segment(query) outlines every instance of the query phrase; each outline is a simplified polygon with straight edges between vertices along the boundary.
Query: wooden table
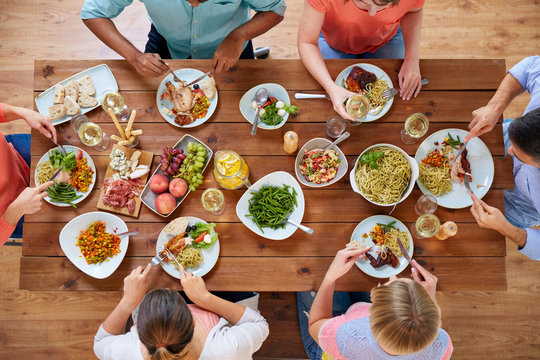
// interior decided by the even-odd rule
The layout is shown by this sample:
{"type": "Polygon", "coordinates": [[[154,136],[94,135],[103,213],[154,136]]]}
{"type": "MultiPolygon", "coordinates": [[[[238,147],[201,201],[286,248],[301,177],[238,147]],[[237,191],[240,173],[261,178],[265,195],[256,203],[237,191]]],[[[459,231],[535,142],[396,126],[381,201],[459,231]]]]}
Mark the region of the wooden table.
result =
{"type": "MultiPolygon", "coordinates": [[[[372,205],[352,191],[347,176],[334,185],[320,189],[304,188],[306,207],[303,221],[315,231],[311,237],[300,231],[285,241],[273,241],[258,237],[243,225],[236,216],[235,205],[245,190],[225,191],[227,210],[221,216],[212,216],[203,209],[200,202],[201,189],[216,185],[211,173],[212,165],[206,170],[204,184],[187,198],[172,216],[165,220],[143,206],[139,218],[123,217],[130,228],[140,228],[140,234],[131,237],[126,257],[115,273],[105,280],[91,278],[80,271],[65,257],[59,245],[58,236],[63,226],[77,215],[95,210],[109,158],[107,152],[97,152],[83,146],[92,156],[97,168],[97,183],[89,197],[75,209],[56,207],[46,203],[38,214],[26,216],[19,287],[30,290],[120,290],[125,276],[136,266],[147,264],[155,252],[156,239],[164,224],[178,216],[192,215],[216,222],[220,237],[221,253],[215,268],[204,277],[209,290],[299,291],[317,289],[336,252],[347,243],[354,228],[362,219],[375,214],[387,214],[390,208],[372,205]]],[[[242,155],[250,166],[252,182],[273,171],[282,170],[294,174],[294,156],[285,155],[282,145],[283,133],[292,129],[299,134],[299,147],[311,138],[325,136],[325,119],[335,114],[330,103],[324,100],[292,100],[300,108],[298,117],[291,117],[281,129],[272,131],[259,130],[255,138],[250,135],[251,126],[240,114],[238,103],[245,91],[260,83],[273,82],[283,85],[293,99],[294,91],[321,92],[321,87],[306,71],[299,60],[241,60],[236,70],[216,77],[220,102],[212,118],[203,125],[186,130],[173,127],[162,119],[156,107],[156,90],[161,79],[143,79],[124,61],[58,61],[36,60],[34,77],[34,96],[58,82],[87,68],[104,62],[111,68],[128,106],[137,110],[137,128],[144,129],[139,148],[154,152],[154,169],[164,146],[173,146],[182,135],[189,133],[201,140],[214,150],[231,149],[242,155]]],[[[449,127],[467,129],[473,110],[487,103],[505,74],[505,60],[421,60],[422,76],[430,81],[417,98],[407,102],[397,98],[389,112],[379,121],[348,128],[352,136],[339,146],[348,158],[350,169],[358,154],[370,145],[381,142],[394,143],[413,156],[420,143],[407,146],[400,141],[399,132],[406,117],[415,112],[425,112],[430,118],[429,134],[449,127]]],[[[436,213],[442,221],[453,220],[458,224],[459,234],[445,242],[434,239],[415,240],[415,258],[439,278],[439,289],[449,291],[474,290],[506,290],[505,241],[497,232],[479,228],[468,209],[454,210],[439,207],[436,213]]],[[[483,200],[500,209],[504,208],[503,190],[513,187],[512,164],[504,155],[501,126],[482,138],[494,157],[495,175],[491,189],[483,200]]],[[[354,268],[337,283],[337,290],[368,290],[380,281],[354,268]]],[[[416,186],[411,195],[397,207],[393,215],[407,224],[415,221],[414,205],[421,193],[416,186]]],[[[149,283],[152,288],[167,287],[180,288],[179,282],[157,266],[152,269],[149,283]]],[[[32,144],[32,175],[39,158],[53,146],[51,142],[33,131],[32,144]]],[[[99,108],[87,114],[91,120],[99,123],[108,134],[116,132],[108,115],[99,108]]],[[[373,60],[369,61],[387,72],[396,85],[400,60],[373,60]]],[[[172,68],[190,67],[205,70],[210,67],[210,61],[173,60],[172,68]]],[[[327,63],[332,78],[355,61],[349,60],[332,60],[327,63]]],[[[70,136],[66,139],[71,145],[82,146],[77,138],[70,136]]],[[[409,268],[401,275],[409,276],[409,268]]],[[[57,129],[66,134],[64,126],[57,129]]]]}

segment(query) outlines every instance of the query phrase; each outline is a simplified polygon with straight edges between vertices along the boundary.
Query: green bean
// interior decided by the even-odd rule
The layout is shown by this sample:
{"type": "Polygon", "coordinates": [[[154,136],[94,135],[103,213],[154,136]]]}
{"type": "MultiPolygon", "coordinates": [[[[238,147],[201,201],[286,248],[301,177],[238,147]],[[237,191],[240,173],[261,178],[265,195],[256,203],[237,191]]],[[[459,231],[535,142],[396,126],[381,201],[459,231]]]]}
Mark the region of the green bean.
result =
{"type": "Polygon", "coordinates": [[[297,204],[296,197],[297,193],[294,188],[289,192],[290,186],[283,185],[283,187],[271,186],[263,186],[256,192],[250,192],[253,196],[249,202],[249,213],[245,217],[251,217],[259,229],[264,233],[263,227],[269,227],[273,229],[284,228],[287,215],[292,212],[297,204]]]}

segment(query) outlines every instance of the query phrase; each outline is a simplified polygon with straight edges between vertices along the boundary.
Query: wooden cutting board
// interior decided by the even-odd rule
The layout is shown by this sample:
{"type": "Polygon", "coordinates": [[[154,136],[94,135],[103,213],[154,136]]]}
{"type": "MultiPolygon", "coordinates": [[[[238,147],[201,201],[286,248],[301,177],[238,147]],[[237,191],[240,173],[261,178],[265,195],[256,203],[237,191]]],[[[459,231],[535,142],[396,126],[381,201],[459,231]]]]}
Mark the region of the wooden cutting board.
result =
{"type": "MultiPolygon", "coordinates": [[[[138,217],[140,211],[141,205],[141,201],[140,196],[135,197],[136,204],[135,211],[132,213],[129,212],[127,206],[120,208],[104,204],[102,199],[105,189],[103,186],[100,195],[97,206],[98,209],[121,214],[133,217],[138,217]]],[[[140,150],[119,145],[115,144],[112,149],[117,148],[125,153],[127,159],[131,159],[131,157],[135,151],[139,151],[142,153],[139,157],[138,164],[141,165],[147,165],[151,170],[153,158],[154,154],[152,152],[140,150]]],[[[105,178],[113,177],[111,176],[118,171],[113,170],[109,164],[106,171],[105,178]]],[[[150,172],[140,177],[144,187],[150,173],[150,172]]]]}

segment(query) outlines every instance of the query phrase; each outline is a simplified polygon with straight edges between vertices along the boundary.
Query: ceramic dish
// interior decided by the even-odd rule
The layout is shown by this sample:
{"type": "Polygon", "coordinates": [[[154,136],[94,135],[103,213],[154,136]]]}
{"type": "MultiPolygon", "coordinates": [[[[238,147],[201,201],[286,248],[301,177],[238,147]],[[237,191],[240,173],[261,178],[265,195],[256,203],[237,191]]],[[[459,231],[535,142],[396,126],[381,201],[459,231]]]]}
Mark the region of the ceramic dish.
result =
{"type": "MultiPolygon", "coordinates": [[[[471,165],[471,171],[472,179],[470,186],[475,195],[481,200],[489,190],[493,180],[494,174],[494,164],[492,156],[488,148],[482,140],[476,137],[468,142],[467,148],[468,153],[467,158],[471,165]]],[[[468,207],[472,205],[472,201],[463,183],[456,181],[452,181],[452,192],[439,196],[435,196],[438,205],[443,207],[455,209],[468,207]]],[[[469,131],[458,129],[443,129],[432,134],[423,141],[416,152],[415,159],[418,164],[432,151],[442,146],[436,146],[435,142],[440,144],[449,133],[454,138],[460,137],[462,141],[469,131]]],[[[418,179],[418,186],[424,194],[431,194],[418,179]]],[[[457,155],[457,150],[453,153],[457,155]]]]}
{"type": "Polygon", "coordinates": [[[278,171],[269,174],[260,179],[245,192],[238,202],[236,208],[236,212],[237,216],[242,222],[247,227],[256,234],[262,237],[273,240],[282,240],[291,236],[298,228],[287,223],[284,228],[274,230],[270,228],[264,228],[264,234],[250,218],[245,216],[249,214],[249,201],[253,195],[251,193],[257,191],[263,186],[268,185],[281,187],[287,185],[295,189],[297,193],[297,206],[287,218],[301,224],[305,208],[305,201],[303,192],[300,185],[294,177],[288,173],[283,171],[278,171]]]}
{"type": "MultiPolygon", "coordinates": [[[[285,88],[279,84],[271,83],[264,83],[256,86],[247,91],[240,100],[239,107],[242,114],[247,121],[252,124],[255,118],[256,113],[256,109],[253,108],[252,104],[255,99],[255,95],[258,90],[263,87],[267,89],[269,97],[275,97],[278,101],[282,101],[291,106],[289,96],[285,88]]],[[[286,113],[281,123],[277,125],[266,125],[259,119],[257,128],[268,130],[278,129],[284,125],[289,117],[289,113],[286,113]]]]}
{"type": "Polygon", "coordinates": [[[75,266],[88,275],[95,278],[102,279],[106,278],[112,274],[118,267],[122,261],[128,249],[129,236],[124,236],[120,237],[120,253],[98,264],[88,264],[81,252],[80,248],[76,245],[80,232],[85,230],[93,223],[99,221],[105,222],[106,226],[106,232],[119,234],[128,231],[128,227],[124,221],[115,215],[104,212],[90,212],[78,216],[65,225],[60,234],[59,240],[62,250],[67,257],[75,266]]]}
{"type": "MultiPolygon", "coordinates": [[[[212,116],[216,109],[218,101],[218,91],[216,88],[216,93],[213,99],[210,100],[210,104],[206,116],[203,117],[196,120],[190,124],[182,126],[176,123],[174,114],[170,115],[164,112],[164,107],[170,110],[172,110],[174,106],[172,102],[167,99],[161,99],[166,89],[166,83],[170,81],[177,86],[173,79],[173,75],[169,73],[161,82],[158,88],[156,96],[156,101],[159,112],[164,119],[172,125],[183,128],[190,128],[198,126],[204,123],[212,116]]],[[[202,71],[196,69],[186,68],[178,69],[174,71],[175,75],[180,79],[188,83],[194,80],[204,74],[202,71]]],[[[192,84],[190,88],[194,88],[192,84]]]]}
{"type": "MultiPolygon", "coordinates": [[[[92,79],[92,81],[96,90],[96,94],[92,96],[98,100],[97,105],[87,108],[81,108],[81,114],[84,114],[100,106],[101,95],[107,90],[111,90],[118,91],[118,86],[113,74],[106,64],[101,64],[74,75],[58,83],[59,84],[64,85],[68,84],[71,80],[76,80],[88,74],[92,79]]],[[[57,85],[54,85],[36,97],[35,100],[36,105],[39,112],[47,116],[49,115],[48,108],[53,105],[56,105],[53,103],[54,87],[57,85]]],[[[54,126],[71,120],[73,116],[67,114],[57,120],[51,121],[54,126]]]]}
{"type": "Polygon", "coordinates": [[[394,145],[382,143],[373,145],[367,148],[360,154],[356,160],[354,165],[350,173],[350,180],[351,186],[354,192],[358,193],[364,197],[368,201],[376,205],[383,206],[392,206],[396,204],[396,202],[391,203],[387,204],[379,203],[373,201],[369,199],[362,193],[357,184],[355,177],[355,171],[357,167],[359,161],[362,155],[374,147],[383,146],[389,147],[398,150],[411,165],[411,178],[407,189],[404,194],[401,198],[397,203],[399,203],[406,199],[411,193],[419,174],[418,165],[414,159],[410,157],[407,153],[400,148],[394,145]]]}
{"type": "MultiPolygon", "coordinates": [[[[216,242],[206,249],[201,249],[203,257],[203,261],[197,268],[186,268],[185,271],[191,271],[196,276],[205,276],[215,265],[219,256],[220,247],[219,238],[216,242]]],[[[164,245],[174,236],[166,234],[162,229],[159,235],[156,244],[156,255],[160,253],[164,249],[164,245]]],[[[173,277],[180,279],[180,273],[171,262],[168,263],[163,261],[159,263],[167,273],[173,277]]],[[[197,223],[207,223],[207,222],[197,217],[187,216],[189,222],[189,226],[193,226],[197,223]]],[[[211,235],[215,234],[214,230],[210,234],[211,235]]]]}
{"type": "MultiPolygon", "coordinates": [[[[176,198],[176,206],[174,210],[167,214],[162,214],[157,211],[155,207],[155,200],[158,195],[152,192],[149,185],[151,183],[148,181],[142,191],[140,197],[142,202],[151,210],[157,214],[163,217],[167,217],[174,212],[183,201],[187,197],[191,191],[189,188],[183,196],[179,198],[176,198]]],[[[201,141],[194,137],[190,135],[186,134],[172,147],[178,149],[183,149],[185,154],[187,154],[187,146],[189,142],[196,142],[202,144],[206,150],[207,158],[203,166],[201,173],[203,174],[211,159],[213,154],[212,150],[205,144],[201,141]]],[[[170,181],[174,178],[170,175],[166,175],[162,172],[160,163],[151,175],[160,174],[165,175],[168,179],[170,181]]]]}
{"type": "Polygon", "coordinates": [[[298,180],[304,185],[317,188],[328,186],[340,180],[346,173],[348,169],[348,165],[347,160],[343,153],[337,145],[332,148],[337,154],[341,162],[338,167],[337,173],[335,177],[331,180],[329,182],[317,184],[308,180],[302,175],[299,167],[303,161],[303,155],[308,151],[315,149],[323,149],[333,142],[329,140],[324,138],[315,138],[308,141],[298,152],[295,163],[295,173],[298,180]]]}
{"type": "MultiPolygon", "coordinates": [[[[386,81],[390,89],[394,87],[390,78],[383,70],[376,66],[371,64],[363,63],[359,63],[350,66],[344,69],[336,78],[335,82],[338,86],[342,86],[343,83],[350,73],[353,67],[357,66],[363,69],[375,74],[377,78],[386,81]]],[[[384,116],[388,112],[391,107],[393,103],[394,97],[391,97],[386,103],[381,111],[374,115],[371,111],[367,114],[365,118],[359,120],[359,122],[369,122],[374,121],[384,116]]]]}
{"type": "MultiPolygon", "coordinates": [[[[76,191],[76,195],[82,195],[82,197],[73,201],[72,204],[77,204],[83,201],[91,192],[95,184],[96,180],[96,176],[97,170],[95,165],[92,159],[88,153],[82,149],[75,146],[69,145],[63,145],[63,146],[67,153],[74,152],[76,157],[79,150],[83,152],[83,158],[86,158],[88,165],[92,168],[94,172],[92,176],[92,181],[87,192],[76,191]]],[[[49,159],[49,152],[53,150],[57,150],[62,152],[61,147],[56,147],[51,149],[41,157],[37,164],[36,169],[34,173],[34,181],[37,187],[39,185],[36,181],[37,177],[37,170],[40,164],[49,159]]],[[[44,199],[51,204],[56,206],[65,207],[71,206],[70,204],[57,202],[53,201],[48,195],[44,199]]]]}
{"type": "MultiPolygon", "coordinates": [[[[374,245],[370,237],[363,239],[362,234],[368,234],[377,223],[388,224],[395,220],[394,226],[399,230],[406,232],[409,239],[409,245],[408,254],[412,259],[414,248],[413,239],[409,230],[401,221],[393,217],[384,215],[375,215],[365,219],[356,226],[351,236],[351,241],[355,240],[361,244],[365,244],[366,248],[374,245]]],[[[397,268],[387,265],[375,269],[368,260],[364,257],[356,261],[356,264],[361,271],[373,277],[380,278],[387,278],[391,276],[397,275],[403,271],[407,267],[409,263],[404,256],[399,257],[400,262],[397,268]]],[[[373,251],[368,252],[376,258],[378,255],[373,251]]]]}

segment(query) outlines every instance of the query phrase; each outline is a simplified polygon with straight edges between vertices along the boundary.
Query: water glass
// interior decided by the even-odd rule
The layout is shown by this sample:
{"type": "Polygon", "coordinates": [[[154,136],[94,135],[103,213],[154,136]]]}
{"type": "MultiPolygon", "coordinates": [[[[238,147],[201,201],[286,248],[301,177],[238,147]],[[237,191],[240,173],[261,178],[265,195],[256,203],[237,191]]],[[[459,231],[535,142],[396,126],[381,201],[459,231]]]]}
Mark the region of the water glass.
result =
{"type": "Polygon", "coordinates": [[[415,205],[415,210],[416,214],[420,216],[421,215],[434,213],[436,210],[438,205],[437,202],[436,198],[432,195],[427,194],[429,195],[422,195],[417,201],[415,205]]]}
{"type": "Polygon", "coordinates": [[[343,118],[337,117],[338,118],[331,117],[327,120],[326,125],[326,133],[328,137],[335,139],[342,135],[346,128],[346,122],[343,118]]]}

